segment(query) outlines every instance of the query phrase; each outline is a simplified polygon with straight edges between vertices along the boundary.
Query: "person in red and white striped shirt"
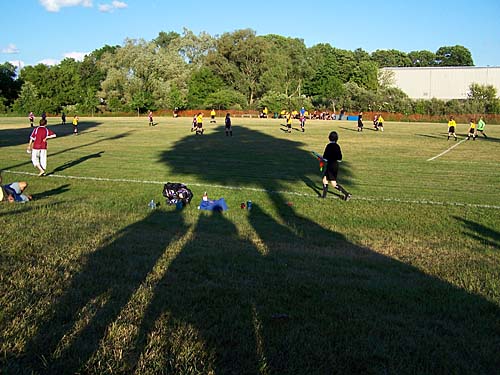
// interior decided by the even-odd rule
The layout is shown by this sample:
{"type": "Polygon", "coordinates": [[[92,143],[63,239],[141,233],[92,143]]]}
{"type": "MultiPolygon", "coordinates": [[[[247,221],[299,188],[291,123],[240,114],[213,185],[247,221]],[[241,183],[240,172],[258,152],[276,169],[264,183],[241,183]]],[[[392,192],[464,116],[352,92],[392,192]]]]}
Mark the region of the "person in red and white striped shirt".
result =
{"type": "Polygon", "coordinates": [[[47,120],[42,118],[40,121],[40,125],[33,130],[30,136],[30,139],[27,151],[31,153],[31,157],[33,165],[40,171],[39,176],[45,175],[47,164],[47,140],[56,137],[56,134],[52,131],[46,128],[47,120]]]}

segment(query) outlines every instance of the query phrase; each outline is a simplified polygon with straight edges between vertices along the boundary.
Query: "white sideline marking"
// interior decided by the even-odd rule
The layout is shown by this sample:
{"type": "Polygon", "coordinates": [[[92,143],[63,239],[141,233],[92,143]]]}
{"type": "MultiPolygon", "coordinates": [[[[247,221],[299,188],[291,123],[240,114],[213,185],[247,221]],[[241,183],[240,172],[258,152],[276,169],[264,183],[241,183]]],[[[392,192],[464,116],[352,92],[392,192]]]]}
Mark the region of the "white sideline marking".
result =
{"type": "MultiPolygon", "coordinates": [[[[495,205],[479,204],[456,202],[445,202],[425,200],[412,200],[393,198],[377,198],[353,196],[350,200],[359,200],[375,202],[389,202],[413,204],[451,206],[469,207],[493,209],[500,209],[500,206],[495,205]]],[[[207,187],[231,190],[235,190],[261,192],[273,194],[283,194],[307,197],[317,197],[317,195],[288,191],[277,191],[260,188],[240,187],[224,185],[218,185],[194,183],[182,182],[188,185],[202,187],[207,187]]],[[[97,177],[93,177],[62,175],[50,174],[40,178],[59,178],[81,180],[85,180],[111,182],[119,182],[164,185],[167,181],[144,180],[122,179],[117,179],[97,177]]],[[[38,176],[37,173],[19,171],[3,170],[3,172],[21,175],[38,176]]]]}
{"type": "Polygon", "coordinates": [[[431,161],[434,160],[450,151],[454,148],[461,144],[462,143],[468,139],[464,139],[459,142],[455,144],[443,152],[427,160],[427,161],[431,161]]]}

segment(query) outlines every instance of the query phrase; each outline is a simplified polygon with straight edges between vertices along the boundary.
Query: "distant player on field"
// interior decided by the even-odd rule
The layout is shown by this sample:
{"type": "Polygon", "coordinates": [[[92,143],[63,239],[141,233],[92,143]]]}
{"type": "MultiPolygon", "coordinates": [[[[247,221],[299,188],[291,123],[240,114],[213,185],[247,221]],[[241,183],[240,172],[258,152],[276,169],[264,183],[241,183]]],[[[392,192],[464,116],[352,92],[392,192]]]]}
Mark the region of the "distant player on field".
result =
{"type": "Polygon", "coordinates": [[[73,133],[74,135],[78,135],[78,125],[79,119],[77,115],[75,115],[72,122],[73,128],[73,133]]]}
{"type": "Polygon", "coordinates": [[[292,125],[292,114],[289,112],[287,112],[286,117],[287,129],[288,133],[291,133],[292,125]]]}
{"type": "Polygon", "coordinates": [[[149,124],[149,126],[153,126],[154,125],[153,120],[153,112],[150,110],[148,114],[149,124]]]}
{"type": "Polygon", "coordinates": [[[448,123],[448,139],[447,137],[448,141],[451,135],[452,136],[455,138],[455,142],[457,139],[457,137],[455,133],[456,125],[456,123],[453,116],[450,116],[448,123]]]}
{"type": "Polygon", "coordinates": [[[363,131],[363,127],[364,125],[362,120],[363,118],[363,112],[359,112],[358,116],[357,125],[357,130],[358,132],[362,132],[363,131]]]}
{"type": "Polygon", "coordinates": [[[375,129],[382,131],[383,133],[384,129],[384,120],[381,114],[378,115],[377,124],[377,128],[375,129]]]}
{"type": "Polygon", "coordinates": [[[230,113],[227,113],[225,119],[225,130],[226,136],[232,136],[232,126],[231,122],[230,113]]]}
{"type": "Polygon", "coordinates": [[[216,123],[216,118],[215,120],[216,113],[215,109],[212,109],[210,113],[211,119],[210,118],[210,123],[216,123]]]}
{"type": "Polygon", "coordinates": [[[195,131],[197,128],[197,115],[196,113],[193,117],[192,122],[191,132],[195,131]]]}
{"type": "Polygon", "coordinates": [[[488,138],[486,134],[484,132],[485,125],[486,125],[484,121],[483,116],[480,116],[480,118],[477,124],[477,132],[481,132],[484,138],[488,138]]]}
{"type": "Polygon", "coordinates": [[[34,125],[34,121],[35,117],[32,111],[31,113],[30,111],[29,116],[30,126],[33,127],[34,125]]]}
{"type": "Polygon", "coordinates": [[[470,125],[468,133],[467,140],[470,140],[471,136],[474,141],[477,135],[476,130],[476,124],[474,119],[472,117],[470,120],[470,125]]]}
{"type": "Polygon", "coordinates": [[[196,119],[197,125],[196,130],[196,134],[199,135],[203,135],[204,130],[203,127],[203,115],[201,111],[197,116],[196,119]]]}

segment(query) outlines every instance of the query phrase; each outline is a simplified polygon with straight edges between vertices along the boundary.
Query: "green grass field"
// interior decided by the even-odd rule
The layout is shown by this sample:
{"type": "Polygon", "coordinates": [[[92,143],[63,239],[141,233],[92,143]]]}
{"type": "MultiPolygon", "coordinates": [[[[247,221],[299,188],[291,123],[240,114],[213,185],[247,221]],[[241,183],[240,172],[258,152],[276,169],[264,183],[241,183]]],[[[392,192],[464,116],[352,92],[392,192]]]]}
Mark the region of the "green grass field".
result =
{"type": "Polygon", "coordinates": [[[0,374],[8,374],[418,374],[498,374],[500,362],[500,126],[486,126],[488,138],[462,142],[468,125],[458,124],[459,141],[446,141],[447,124],[387,123],[383,133],[373,131],[366,120],[364,133],[357,133],[354,121],[308,121],[304,134],[295,120],[293,133],[282,132],[281,121],[233,118],[233,137],[225,137],[222,117],[215,125],[205,121],[205,136],[190,134],[190,119],[155,118],[158,126],[148,127],[147,118],[95,118],[81,118],[79,136],[72,136],[72,125],[58,125],[58,119],[49,119],[49,126],[59,136],[49,141],[48,176],[39,178],[25,150],[31,129],[24,118],[0,118],[0,164],[4,184],[25,179],[35,200],[26,204],[0,204],[0,374]],[[323,152],[330,130],[338,130],[344,158],[338,179],[354,196],[346,203],[331,192],[326,200],[317,199],[321,186],[318,164],[309,151],[323,152]],[[195,194],[192,204],[181,211],[165,204],[160,192],[165,182],[185,182],[195,194]],[[220,214],[196,210],[204,190],[213,199],[224,197],[230,209],[220,214]],[[252,211],[240,209],[240,202],[253,201],[252,211]],[[162,204],[154,211],[147,208],[151,198],[162,204]]]}

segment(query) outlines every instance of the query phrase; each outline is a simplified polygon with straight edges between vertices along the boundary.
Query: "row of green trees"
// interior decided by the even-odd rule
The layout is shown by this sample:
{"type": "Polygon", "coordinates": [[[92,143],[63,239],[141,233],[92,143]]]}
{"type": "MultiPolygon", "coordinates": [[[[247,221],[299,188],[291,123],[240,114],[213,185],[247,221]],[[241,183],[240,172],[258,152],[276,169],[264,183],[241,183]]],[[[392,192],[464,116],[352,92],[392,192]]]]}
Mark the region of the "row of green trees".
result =
{"type": "Polygon", "coordinates": [[[441,47],[435,52],[425,51],[403,52],[395,50],[378,50],[370,54],[361,49],[351,51],[335,48],[328,44],[320,44],[307,48],[301,39],[272,35],[259,36],[251,29],[238,30],[213,37],[206,33],[196,34],[185,28],[182,34],[174,32],[162,32],[152,41],[127,39],[122,46],[105,46],[89,54],[80,62],[68,58],[54,66],[38,65],[24,67],[16,76],[16,68],[7,62],[0,66],[0,112],[26,113],[30,111],[56,113],[63,111],[85,113],[99,111],[124,112],[179,108],[257,109],[267,106],[273,113],[285,108],[325,108],[336,111],[341,107],[351,111],[364,110],[406,113],[438,114],[445,113],[499,113],[500,109],[494,87],[474,85],[469,100],[455,100],[447,102],[436,100],[411,100],[402,91],[390,86],[390,77],[382,75],[380,68],[390,66],[473,66],[471,53],[463,46],[441,47]]]}

